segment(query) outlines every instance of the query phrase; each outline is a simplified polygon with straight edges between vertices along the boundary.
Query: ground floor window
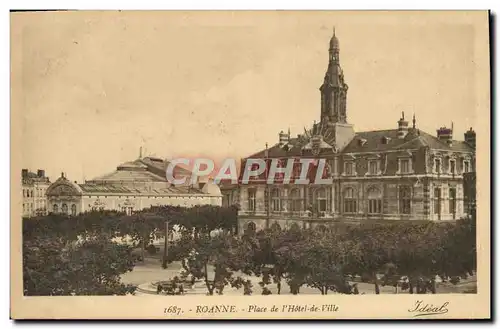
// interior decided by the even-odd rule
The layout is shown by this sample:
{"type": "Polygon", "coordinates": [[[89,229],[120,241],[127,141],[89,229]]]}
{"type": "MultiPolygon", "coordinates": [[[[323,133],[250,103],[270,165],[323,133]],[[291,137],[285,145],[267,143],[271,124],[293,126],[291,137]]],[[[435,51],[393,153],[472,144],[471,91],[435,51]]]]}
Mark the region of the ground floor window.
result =
{"type": "Polygon", "coordinates": [[[401,214],[411,214],[411,188],[408,186],[400,186],[399,189],[399,210],[401,214]]]}
{"type": "Polygon", "coordinates": [[[300,212],[302,209],[302,201],[300,195],[300,190],[298,189],[294,189],[290,191],[290,205],[291,209],[289,209],[293,212],[300,212]]]}
{"type": "Polygon", "coordinates": [[[434,191],[434,214],[440,214],[441,212],[441,189],[439,188],[435,188],[434,191]]]}
{"type": "Polygon", "coordinates": [[[456,199],[456,189],[454,188],[450,188],[449,191],[449,213],[453,215],[453,219],[455,219],[456,215],[456,208],[457,204],[456,199]]]}
{"type": "Polygon", "coordinates": [[[382,211],[382,194],[379,189],[373,187],[368,190],[367,194],[368,198],[368,213],[371,214],[380,214],[382,211]]]}
{"type": "Polygon", "coordinates": [[[121,210],[127,214],[125,215],[130,215],[128,216],[132,215],[133,209],[133,207],[122,207],[121,210]]]}
{"type": "Polygon", "coordinates": [[[349,187],[344,190],[343,196],[344,212],[345,213],[356,213],[357,211],[357,199],[355,198],[354,189],[349,187]]]}

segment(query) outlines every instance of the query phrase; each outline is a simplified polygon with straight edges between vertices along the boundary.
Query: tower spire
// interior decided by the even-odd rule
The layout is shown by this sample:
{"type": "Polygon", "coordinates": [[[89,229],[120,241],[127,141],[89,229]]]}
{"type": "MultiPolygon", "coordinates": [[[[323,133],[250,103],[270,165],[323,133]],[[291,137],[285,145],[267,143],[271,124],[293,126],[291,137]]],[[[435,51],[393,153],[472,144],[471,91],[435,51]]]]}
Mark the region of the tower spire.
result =
{"type": "Polygon", "coordinates": [[[416,123],[415,112],[413,115],[413,121],[412,119],[413,123],[413,129],[417,128],[416,127],[416,123]]]}

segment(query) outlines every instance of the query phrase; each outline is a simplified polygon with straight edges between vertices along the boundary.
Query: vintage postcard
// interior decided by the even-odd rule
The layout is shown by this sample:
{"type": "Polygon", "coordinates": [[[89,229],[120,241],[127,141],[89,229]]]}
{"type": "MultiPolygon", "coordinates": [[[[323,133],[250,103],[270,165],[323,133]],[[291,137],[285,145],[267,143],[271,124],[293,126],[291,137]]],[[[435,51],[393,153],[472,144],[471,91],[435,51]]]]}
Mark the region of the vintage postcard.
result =
{"type": "Polygon", "coordinates": [[[490,319],[490,79],[489,12],[483,11],[51,11],[45,12],[11,12],[11,187],[11,318],[18,319],[490,319]]]}

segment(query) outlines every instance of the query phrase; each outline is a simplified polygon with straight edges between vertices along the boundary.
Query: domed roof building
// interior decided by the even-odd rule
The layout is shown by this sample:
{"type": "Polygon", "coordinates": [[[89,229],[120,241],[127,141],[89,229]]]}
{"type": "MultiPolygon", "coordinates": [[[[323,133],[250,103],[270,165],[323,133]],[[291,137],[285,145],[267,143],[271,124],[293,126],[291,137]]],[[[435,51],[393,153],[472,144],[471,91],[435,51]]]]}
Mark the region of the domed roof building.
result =
{"type": "Polygon", "coordinates": [[[48,211],[55,213],[63,213],[71,215],[75,215],[82,212],[94,210],[115,210],[125,212],[129,214],[136,210],[157,206],[167,205],[191,207],[197,205],[221,205],[222,196],[219,187],[211,182],[199,182],[195,184],[190,184],[191,173],[185,169],[176,167],[173,174],[177,178],[186,177],[186,183],[179,185],[170,184],[166,177],[166,170],[169,162],[160,158],[150,157],[140,157],[136,160],[119,164],[114,171],[79,184],[71,181],[63,174],[47,189],[48,211]]]}

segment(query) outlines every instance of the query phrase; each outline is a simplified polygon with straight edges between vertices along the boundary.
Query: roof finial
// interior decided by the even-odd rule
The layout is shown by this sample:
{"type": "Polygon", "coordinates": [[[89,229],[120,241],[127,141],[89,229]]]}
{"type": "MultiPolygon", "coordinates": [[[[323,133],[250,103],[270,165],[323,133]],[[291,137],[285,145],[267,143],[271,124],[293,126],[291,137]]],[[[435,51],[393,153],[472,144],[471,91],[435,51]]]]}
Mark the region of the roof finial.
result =
{"type": "Polygon", "coordinates": [[[288,135],[290,138],[290,127],[288,127],[288,135]]]}
{"type": "Polygon", "coordinates": [[[402,111],[402,120],[404,120],[404,111],[402,111]]]}
{"type": "Polygon", "coordinates": [[[417,128],[416,127],[416,123],[415,112],[413,115],[413,129],[417,128]]]}
{"type": "Polygon", "coordinates": [[[335,26],[333,26],[333,35],[335,38],[335,26]]]}
{"type": "Polygon", "coordinates": [[[141,145],[140,150],[139,158],[142,159],[142,147],[141,145]]]}
{"type": "Polygon", "coordinates": [[[453,134],[454,125],[453,120],[451,123],[451,130],[453,134]]]}

